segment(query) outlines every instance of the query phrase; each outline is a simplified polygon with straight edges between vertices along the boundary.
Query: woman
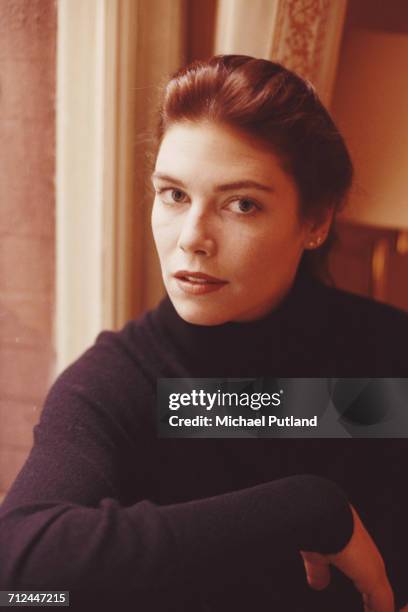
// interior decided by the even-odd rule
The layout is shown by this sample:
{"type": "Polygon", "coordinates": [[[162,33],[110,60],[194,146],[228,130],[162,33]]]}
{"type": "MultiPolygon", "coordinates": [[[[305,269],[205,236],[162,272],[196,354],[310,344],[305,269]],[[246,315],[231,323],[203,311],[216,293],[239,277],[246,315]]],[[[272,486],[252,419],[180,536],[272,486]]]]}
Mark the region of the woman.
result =
{"type": "Polygon", "coordinates": [[[310,272],[324,252],[336,212],[349,190],[353,169],[344,142],[310,85],[278,64],[241,56],[219,56],[179,71],[167,85],[160,116],[158,153],[152,178],[156,194],[152,213],[152,227],[168,295],[156,309],[117,332],[103,332],[92,347],[61,375],[50,391],[39,423],[35,428],[33,449],[0,510],[0,586],[4,589],[71,589],[71,607],[155,610],[360,610],[362,594],[366,610],[392,612],[394,591],[398,607],[407,602],[403,561],[406,501],[400,487],[404,474],[404,440],[159,439],[154,409],[158,377],[288,377],[407,376],[408,317],[394,309],[321,285],[310,272]],[[329,564],[334,565],[334,576],[329,586],[329,564]]]}

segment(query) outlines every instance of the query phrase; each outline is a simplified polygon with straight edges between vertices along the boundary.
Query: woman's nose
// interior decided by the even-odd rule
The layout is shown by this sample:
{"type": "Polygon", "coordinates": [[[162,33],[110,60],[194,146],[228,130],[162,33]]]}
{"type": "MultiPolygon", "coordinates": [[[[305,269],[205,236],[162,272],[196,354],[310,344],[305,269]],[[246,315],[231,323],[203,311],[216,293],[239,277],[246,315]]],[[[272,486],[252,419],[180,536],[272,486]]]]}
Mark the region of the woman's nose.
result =
{"type": "Polygon", "coordinates": [[[178,245],[181,250],[187,252],[209,256],[214,255],[216,251],[216,243],[213,231],[211,227],[211,220],[208,213],[202,212],[198,212],[190,208],[183,221],[179,236],[178,245]]]}

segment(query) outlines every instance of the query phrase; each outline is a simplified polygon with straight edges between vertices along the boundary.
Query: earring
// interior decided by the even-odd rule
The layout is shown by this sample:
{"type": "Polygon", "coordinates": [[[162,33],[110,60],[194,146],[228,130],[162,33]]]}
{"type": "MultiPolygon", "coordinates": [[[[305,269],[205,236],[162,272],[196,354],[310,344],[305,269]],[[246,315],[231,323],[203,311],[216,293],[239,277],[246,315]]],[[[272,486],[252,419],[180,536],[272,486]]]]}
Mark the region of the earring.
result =
{"type": "Polygon", "coordinates": [[[310,240],[308,244],[308,247],[311,248],[317,248],[321,243],[323,239],[322,236],[317,236],[315,240],[310,240]]]}

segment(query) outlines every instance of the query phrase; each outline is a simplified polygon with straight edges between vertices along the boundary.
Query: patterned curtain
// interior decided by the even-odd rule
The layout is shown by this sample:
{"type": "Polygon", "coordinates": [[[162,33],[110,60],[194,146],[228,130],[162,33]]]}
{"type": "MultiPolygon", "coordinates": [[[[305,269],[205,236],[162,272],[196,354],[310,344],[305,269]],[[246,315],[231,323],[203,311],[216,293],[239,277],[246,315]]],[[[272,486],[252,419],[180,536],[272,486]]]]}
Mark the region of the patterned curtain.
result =
{"type": "Polygon", "coordinates": [[[219,0],[219,6],[216,30],[215,47],[216,53],[240,53],[277,61],[311,81],[325,103],[329,104],[337,62],[347,0],[254,0],[250,3],[245,0],[219,0]]]}

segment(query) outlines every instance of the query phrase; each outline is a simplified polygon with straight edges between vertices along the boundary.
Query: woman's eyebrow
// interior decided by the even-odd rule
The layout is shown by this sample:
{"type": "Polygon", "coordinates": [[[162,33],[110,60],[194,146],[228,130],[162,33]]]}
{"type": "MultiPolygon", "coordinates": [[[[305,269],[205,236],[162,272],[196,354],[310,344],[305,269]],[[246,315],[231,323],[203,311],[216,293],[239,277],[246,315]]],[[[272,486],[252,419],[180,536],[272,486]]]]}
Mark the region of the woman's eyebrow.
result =
{"type": "Polygon", "coordinates": [[[157,179],[167,181],[180,186],[186,189],[186,185],[180,180],[174,177],[158,172],[153,172],[152,176],[151,174],[151,179],[153,180],[157,179]]]}
{"type": "Polygon", "coordinates": [[[244,180],[224,184],[216,187],[214,190],[224,192],[224,191],[235,190],[245,188],[252,188],[268,192],[273,192],[275,191],[272,186],[268,186],[257,182],[252,180],[244,180]]]}
{"type": "MultiPolygon", "coordinates": [[[[273,192],[275,191],[273,187],[262,184],[252,180],[242,180],[219,185],[215,187],[215,191],[222,192],[233,190],[248,188],[252,188],[268,192],[273,192]]],[[[153,179],[159,179],[167,181],[180,186],[186,189],[186,185],[181,180],[171,176],[158,172],[154,172],[151,177],[153,179]]]]}

